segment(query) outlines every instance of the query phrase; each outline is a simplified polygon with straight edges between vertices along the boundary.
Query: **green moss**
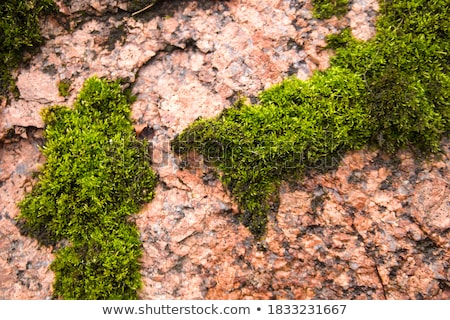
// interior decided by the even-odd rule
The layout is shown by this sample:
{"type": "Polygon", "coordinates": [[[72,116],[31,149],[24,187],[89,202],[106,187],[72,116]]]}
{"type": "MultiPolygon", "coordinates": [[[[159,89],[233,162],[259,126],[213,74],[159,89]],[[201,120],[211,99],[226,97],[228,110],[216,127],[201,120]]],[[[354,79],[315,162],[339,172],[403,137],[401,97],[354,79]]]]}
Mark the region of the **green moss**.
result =
{"type": "Polygon", "coordinates": [[[27,1],[17,0],[2,0],[0,3],[0,95],[6,95],[13,84],[10,71],[18,66],[23,60],[24,52],[29,50],[33,47],[39,45],[42,41],[39,25],[39,18],[42,14],[51,12],[55,8],[53,0],[31,0],[27,1]]]}
{"type": "Polygon", "coordinates": [[[239,204],[242,220],[258,238],[264,235],[269,213],[277,196],[279,183],[283,180],[301,176],[302,172],[312,168],[326,170],[334,167],[347,150],[360,148],[368,144],[375,145],[391,153],[406,147],[428,154],[439,151],[439,142],[443,134],[449,131],[449,40],[449,10],[445,0],[427,1],[423,0],[409,1],[382,1],[376,38],[367,42],[356,41],[347,30],[340,34],[329,38],[329,46],[337,51],[328,70],[316,73],[307,81],[290,78],[260,94],[260,105],[250,105],[241,101],[214,119],[199,119],[173,140],[172,146],[175,152],[181,154],[194,150],[203,155],[206,161],[218,167],[222,173],[222,180],[239,204]]]}
{"type": "Polygon", "coordinates": [[[322,19],[327,19],[333,16],[341,17],[347,13],[349,8],[349,0],[313,0],[313,14],[315,18],[322,19]]]}
{"type": "Polygon", "coordinates": [[[380,12],[385,13],[378,18],[376,38],[367,42],[361,42],[352,38],[348,29],[339,35],[330,37],[329,45],[337,51],[331,64],[344,67],[364,79],[367,89],[366,103],[371,122],[377,124],[371,140],[381,148],[392,153],[399,149],[409,146],[424,153],[437,152],[441,135],[450,129],[450,93],[449,62],[450,42],[448,38],[450,31],[450,10],[445,0],[437,0],[431,1],[417,0],[415,1],[396,1],[382,2],[380,12]]]}
{"type": "Polygon", "coordinates": [[[184,153],[190,150],[194,150],[202,154],[207,162],[217,165],[223,173],[222,180],[237,200],[243,213],[242,220],[256,236],[260,236],[264,233],[271,202],[276,197],[277,187],[280,181],[300,172],[307,168],[329,166],[338,161],[345,150],[359,148],[365,144],[371,133],[360,95],[364,88],[364,82],[358,77],[342,68],[332,68],[324,73],[316,73],[313,78],[307,82],[291,78],[260,95],[261,105],[248,105],[241,101],[235,106],[213,119],[199,119],[173,141],[173,148],[178,153],[184,153]]]}
{"type": "Polygon", "coordinates": [[[43,110],[42,115],[45,122],[45,144],[42,150],[47,160],[38,176],[39,180],[32,191],[19,205],[21,210],[19,220],[22,225],[22,230],[45,244],[67,241],[68,245],[60,250],[51,266],[56,275],[54,296],[69,299],[136,299],[136,290],[141,286],[138,260],[142,251],[136,227],[126,218],[138,211],[141,204],[151,200],[157,177],[150,167],[150,157],[147,144],[136,139],[130,118],[130,104],[133,100],[129,94],[121,90],[119,83],[92,78],[87,80],[72,109],[60,105],[43,110]]]}
{"type": "Polygon", "coordinates": [[[67,79],[64,79],[58,83],[58,91],[60,96],[64,97],[68,97],[69,95],[70,88],[71,84],[71,81],[67,79]]]}

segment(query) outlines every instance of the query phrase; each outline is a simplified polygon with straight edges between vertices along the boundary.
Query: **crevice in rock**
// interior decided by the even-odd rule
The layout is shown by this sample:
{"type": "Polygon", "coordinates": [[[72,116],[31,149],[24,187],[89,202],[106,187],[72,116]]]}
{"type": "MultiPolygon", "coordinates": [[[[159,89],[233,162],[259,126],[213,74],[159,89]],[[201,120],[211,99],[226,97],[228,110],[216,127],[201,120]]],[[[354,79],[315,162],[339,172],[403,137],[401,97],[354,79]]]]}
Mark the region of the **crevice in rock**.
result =
{"type": "Polygon", "coordinates": [[[377,278],[380,284],[383,296],[386,301],[388,299],[387,290],[386,288],[379,270],[378,263],[377,259],[375,255],[375,250],[370,248],[372,247],[367,243],[365,238],[361,235],[357,228],[356,228],[354,220],[355,220],[355,215],[353,211],[349,211],[352,219],[351,227],[353,231],[357,236],[358,240],[363,244],[365,253],[366,253],[367,257],[371,259],[373,262],[376,275],[377,278]]]}
{"type": "Polygon", "coordinates": [[[178,188],[174,187],[177,189],[179,189],[185,191],[191,192],[192,190],[192,188],[184,182],[181,178],[177,176],[177,179],[181,184],[182,185],[187,189],[182,188],[178,188]]]}
{"type": "Polygon", "coordinates": [[[378,279],[381,285],[382,290],[383,294],[385,300],[388,300],[387,293],[385,286],[383,282],[383,280],[380,273],[378,266],[374,258],[375,257],[370,257],[374,260],[376,273],[378,279]]]}
{"type": "Polygon", "coordinates": [[[38,146],[42,146],[44,142],[43,132],[43,128],[41,128],[34,126],[27,126],[15,125],[6,131],[6,132],[0,139],[0,145],[14,143],[18,142],[21,140],[26,139],[30,140],[35,141],[38,146]]]}

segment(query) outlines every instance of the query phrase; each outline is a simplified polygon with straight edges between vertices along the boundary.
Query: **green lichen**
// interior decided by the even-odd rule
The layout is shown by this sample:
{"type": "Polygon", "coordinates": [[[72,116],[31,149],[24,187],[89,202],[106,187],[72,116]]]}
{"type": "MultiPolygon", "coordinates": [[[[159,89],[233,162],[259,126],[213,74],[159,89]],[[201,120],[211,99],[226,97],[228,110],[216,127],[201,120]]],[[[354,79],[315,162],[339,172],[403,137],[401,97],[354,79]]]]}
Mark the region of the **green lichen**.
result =
{"type": "Polygon", "coordinates": [[[65,80],[61,80],[58,84],[58,92],[61,97],[68,97],[71,85],[71,81],[68,79],[63,79],[65,80]]]}
{"type": "Polygon", "coordinates": [[[307,81],[290,78],[262,93],[259,105],[249,105],[242,101],[213,119],[199,119],[173,140],[172,147],[176,153],[183,154],[193,150],[203,155],[206,161],[218,167],[222,174],[222,180],[236,200],[242,213],[240,218],[258,239],[264,235],[269,214],[277,198],[279,182],[300,176],[306,170],[313,168],[332,169],[347,150],[358,149],[366,145],[374,145],[390,153],[406,147],[427,154],[439,151],[440,137],[449,131],[450,107],[449,48],[449,10],[447,0],[398,1],[382,1],[375,39],[365,42],[355,40],[347,29],[342,34],[329,37],[329,47],[337,50],[329,69],[323,72],[317,72],[307,81]]]}
{"type": "Polygon", "coordinates": [[[55,106],[43,110],[42,115],[45,122],[45,144],[41,150],[47,159],[38,175],[38,181],[32,190],[19,205],[21,210],[19,221],[23,232],[36,238],[43,244],[58,244],[64,246],[57,253],[51,268],[55,273],[54,293],[55,297],[67,299],[135,299],[141,285],[139,259],[143,253],[137,229],[127,217],[137,213],[142,203],[152,200],[157,177],[150,167],[150,157],[146,143],[136,139],[130,118],[130,104],[134,99],[126,92],[122,91],[119,83],[93,78],[87,80],[76,101],[73,110],[63,106],[55,106]]]}
{"type": "Polygon", "coordinates": [[[313,14],[315,18],[322,19],[327,19],[333,16],[341,17],[347,13],[349,8],[349,0],[313,0],[313,14]]]}
{"type": "Polygon", "coordinates": [[[18,0],[2,0],[0,3],[0,96],[6,95],[11,87],[14,87],[14,82],[11,76],[11,70],[17,67],[24,59],[24,53],[37,46],[42,43],[42,39],[39,26],[39,17],[56,9],[53,0],[30,0],[26,1],[18,0]]]}

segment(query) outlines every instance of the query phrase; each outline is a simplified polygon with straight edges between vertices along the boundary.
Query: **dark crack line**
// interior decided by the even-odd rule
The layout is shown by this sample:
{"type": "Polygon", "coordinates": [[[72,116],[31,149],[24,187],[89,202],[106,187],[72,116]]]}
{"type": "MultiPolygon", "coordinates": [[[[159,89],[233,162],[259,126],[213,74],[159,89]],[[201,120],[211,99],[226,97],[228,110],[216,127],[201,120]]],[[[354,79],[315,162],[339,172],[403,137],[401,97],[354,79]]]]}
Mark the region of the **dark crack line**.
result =
{"type": "Polygon", "coordinates": [[[37,142],[40,147],[46,139],[37,132],[45,129],[40,127],[32,126],[13,125],[3,136],[0,136],[0,143],[5,145],[18,142],[22,140],[28,140],[37,142]],[[21,135],[26,134],[26,139],[21,135]]]}
{"type": "Polygon", "coordinates": [[[181,178],[177,176],[177,180],[184,186],[188,189],[180,189],[182,190],[190,192],[192,192],[192,188],[187,185],[181,178]]]}
{"type": "MultiPolygon", "coordinates": [[[[374,262],[375,266],[376,273],[379,281],[381,285],[383,293],[383,296],[385,300],[388,300],[387,295],[386,289],[382,279],[381,275],[379,271],[378,266],[374,257],[368,252],[366,247],[365,246],[366,253],[367,253],[369,257],[371,257],[374,262]]],[[[364,245],[366,244],[363,241],[364,245]]]]}
{"type": "Polygon", "coordinates": [[[374,263],[375,268],[378,280],[379,280],[382,290],[384,299],[388,301],[387,295],[387,291],[382,279],[375,256],[371,251],[366,243],[364,238],[359,232],[355,226],[354,223],[354,217],[353,217],[351,226],[353,230],[357,235],[358,236],[358,240],[363,243],[366,254],[374,263]]]}

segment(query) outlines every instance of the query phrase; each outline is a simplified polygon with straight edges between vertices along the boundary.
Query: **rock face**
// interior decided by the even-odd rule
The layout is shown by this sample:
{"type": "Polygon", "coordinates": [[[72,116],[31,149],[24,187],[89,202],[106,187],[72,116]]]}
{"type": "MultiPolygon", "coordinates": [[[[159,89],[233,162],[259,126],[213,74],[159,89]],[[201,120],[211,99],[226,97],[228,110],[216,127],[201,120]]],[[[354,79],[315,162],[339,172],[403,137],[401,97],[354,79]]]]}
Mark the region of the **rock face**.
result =
{"type": "Polygon", "coordinates": [[[143,299],[415,299],[449,299],[450,295],[448,286],[450,254],[449,233],[449,196],[450,143],[444,140],[445,154],[442,159],[416,165],[410,153],[400,153],[398,162],[387,158],[380,152],[359,151],[346,154],[338,169],[325,174],[314,173],[296,185],[283,184],[281,192],[279,211],[271,216],[267,237],[259,243],[254,240],[249,232],[238,223],[233,215],[236,211],[216,180],[208,180],[208,172],[199,168],[185,169],[174,174],[163,175],[163,181],[172,181],[158,189],[156,199],[144,209],[137,219],[145,249],[143,272],[146,285],[142,293],[143,299]]]}
{"type": "Polygon", "coordinates": [[[0,299],[46,299],[51,295],[50,291],[52,287],[53,274],[48,268],[53,258],[51,248],[39,247],[35,240],[20,235],[14,219],[18,212],[16,204],[23,198],[24,192],[30,192],[33,183],[32,172],[36,170],[38,166],[44,160],[38,151],[37,143],[43,143],[39,139],[41,132],[30,130],[24,133],[25,139],[21,137],[16,138],[14,143],[0,144],[0,262],[0,299]]]}
{"type": "Polygon", "coordinates": [[[134,114],[139,123],[148,123],[166,126],[178,132],[199,116],[211,116],[217,114],[240,94],[254,98],[258,92],[290,75],[305,79],[316,69],[326,69],[330,52],[324,50],[326,36],[352,24],[355,29],[355,35],[364,39],[374,34],[376,3],[369,1],[355,1],[347,17],[339,21],[335,18],[324,21],[312,20],[311,5],[308,1],[250,1],[213,1],[209,0],[193,1],[161,1],[150,10],[134,17],[125,11],[127,1],[95,1],[77,0],[68,7],[62,1],[58,2],[62,16],[46,20],[42,27],[47,42],[28,68],[19,70],[16,83],[21,98],[11,101],[2,111],[0,121],[0,139],[16,127],[43,127],[38,111],[46,106],[58,103],[71,104],[84,81],[93,75],[125,79],[134,84],[139,100],[135,107],[134,114]],[[67,100],[57,95],[59,81],[70,81],[72,85],[67,100]]]}
{"type": "Polygon", "coordinates": [[[80,1],[71,1],[70,7],[59,1],[61,16],[46,20],[42,27],[47,41],[28,67],[18,70],[17,81],[20,97],[0,107],[0,233],[0,299],[50,299],[53,274],[47,269],[52,260],[52,248],[40,247],[35,241],[20,235],[14,221],[18,213],[16,204],[33,185],[32,172],[44,161],[36,146],[42,144],[40,109],[53,104],[71,104],[84,81],[93,75],[127,79],[137,97],[132,109],[137,133],[153,143],[153,165],[161,177],[155,199],[135,217],[144,247],[142,270],[144,286],[139,296],[144,299],[449,299],[450,227],[449,181],[450,143],[443,140],[444,153],[441,159],[417,164],[411,154],[400,153],[397,160],[387,158],[380,152],[364,150],[346,154],[339,167],[325,174],[315,173],[294,185],[284,184],[281,189],[279,210],[271,216],[267,236],[259,243],[237,220],[238,209],[211,169],[204,166],[194,154],[187,167],[179,162],[170,151],[169,140],[199,116],[210,117],[216,115],[242,95],[255,100],[258,92],[292,74],[306,80],[316,69],[326,69],[331,53],[324,50],[326,35],[350,26],[355,36],[364,40],[372,37],[378,4],[371,0],[352,0],[352,9],[344,18],[321,21],[312,18],[310,1],[277,0],[185,1],[168,1],[157,4],[150,10],[132,17],[127,1],[80,1]],[[58,96],[58,83],[63,80],[72,82],[68,98],[58,96]]]}

